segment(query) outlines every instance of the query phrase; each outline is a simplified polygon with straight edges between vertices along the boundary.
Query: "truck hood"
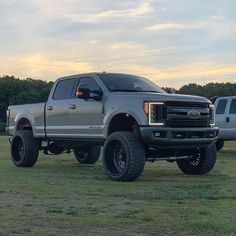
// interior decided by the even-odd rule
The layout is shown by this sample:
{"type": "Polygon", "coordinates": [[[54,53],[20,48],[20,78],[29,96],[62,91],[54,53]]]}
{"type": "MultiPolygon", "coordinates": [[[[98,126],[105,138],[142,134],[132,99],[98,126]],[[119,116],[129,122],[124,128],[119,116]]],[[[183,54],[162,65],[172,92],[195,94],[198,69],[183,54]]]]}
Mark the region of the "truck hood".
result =
{"type": "Polygon", "coordinates": [[[160,93],[141,92],[116,92],[112,94],[112,97],[119,99],[119,97],[122,97],[122,99],[127,98],[127,99],[131,98],[132,99],[136,98],[138,99],[142,99],[146,101],[182,101],[197,102],[210,103],[210,101],[204,97],[189,95],[174,94],[160,93]]]}

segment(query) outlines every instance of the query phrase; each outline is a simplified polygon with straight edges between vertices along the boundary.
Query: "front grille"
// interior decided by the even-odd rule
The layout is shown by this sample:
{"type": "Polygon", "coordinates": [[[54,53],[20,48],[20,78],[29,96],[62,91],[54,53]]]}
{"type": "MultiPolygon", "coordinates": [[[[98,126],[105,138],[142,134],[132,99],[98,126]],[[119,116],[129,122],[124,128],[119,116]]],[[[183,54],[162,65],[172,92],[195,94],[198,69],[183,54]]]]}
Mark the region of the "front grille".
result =
{"type": "Polygon", "coordinates": [[[166,101],[166,106],[169,107],[178,107],[187,108],[185,107],[194,108],[209,108],[209,104],[207,103],[193,102],[177,101],[168,101],[167,103],[166,101]]]}
{"type": "Polygon", "coordinates": [[[183,128],[190,127],[195,128],[200,127],[198,128],[202,127],[201,128],[205,127],[209,127],[209,123],[208,120],[198,120],[182,119],[171,119],[173,120],[168,120],[166,121],[166,125],[167,127],[178,128],[183,128]]]}
{"type": "Polygon", "coordinates": [[[196,102],[176,101],[169,101],[165,103],[166,105],[166,119],[165,124],[167,127],[178,128],[203,128],[210,127],[210,113],[209,104],[207,103],[196,102]],[[196,119],[192,119],[187,113],[192,110],[196,110],[200,112],[200,117],[196,119]]]}

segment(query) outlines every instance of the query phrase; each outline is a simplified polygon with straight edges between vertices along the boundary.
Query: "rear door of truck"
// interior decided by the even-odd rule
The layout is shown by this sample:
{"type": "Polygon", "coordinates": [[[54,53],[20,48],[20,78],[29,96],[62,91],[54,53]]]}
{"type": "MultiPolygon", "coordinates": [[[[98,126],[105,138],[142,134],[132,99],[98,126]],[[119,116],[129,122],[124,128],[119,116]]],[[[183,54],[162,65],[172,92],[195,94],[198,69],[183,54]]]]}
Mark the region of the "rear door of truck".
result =
{"type": "Polygon", "coordinates": [[[49,97],[49,99],[47,103],[45,108],[46,124],[46,133],[47,137],[52,137],[67,138],[71,137],[71,128],[69,120],[69,115],[70,99],[72,98],[72,94],[75,86],[76,78],[68,78],[66,79],[60,80],[55,84],[49,97]]]}

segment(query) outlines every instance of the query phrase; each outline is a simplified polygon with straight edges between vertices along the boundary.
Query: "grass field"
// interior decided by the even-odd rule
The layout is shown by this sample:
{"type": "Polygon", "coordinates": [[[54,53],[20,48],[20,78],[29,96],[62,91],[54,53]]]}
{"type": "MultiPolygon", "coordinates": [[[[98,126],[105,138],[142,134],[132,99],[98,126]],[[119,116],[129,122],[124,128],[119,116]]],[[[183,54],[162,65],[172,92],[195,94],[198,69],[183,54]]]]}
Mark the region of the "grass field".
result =
{"type": "Polygon", "coordinates": [[[10,161],[9,144],[6,137],[0,137],[0,235],[113,235],[236,235],[236,142],[228,142],[224,150],[219,153],[215,169],[208,176],[187,176],[182,174],[174,163],[161,162],[147,163],[141,177],[136,182],[121,183],[108,180],[104,173],[101,161],[91,166],[78,164],[72,155],[48,156],[41,155],[35,167],[30,169],[14,167],[10,161]]]}

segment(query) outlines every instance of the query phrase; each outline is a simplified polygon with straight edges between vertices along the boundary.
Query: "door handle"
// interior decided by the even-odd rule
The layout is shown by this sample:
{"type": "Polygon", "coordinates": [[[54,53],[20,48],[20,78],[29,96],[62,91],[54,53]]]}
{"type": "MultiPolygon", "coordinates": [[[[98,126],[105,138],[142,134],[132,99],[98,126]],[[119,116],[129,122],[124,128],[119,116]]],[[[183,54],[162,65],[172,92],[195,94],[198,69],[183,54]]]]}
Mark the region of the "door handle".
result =
{"type": "Polygon", "coordinates": [[[230,117],[226,117],[226,123],[229,123],[230,121],[230,117]]]}
{"type": "Polygon", "coordinates": [[[72,104],[68,106],[70,107],[68,108],[72,109],[76,109],[78,107],[74,104],[72,104]]]}
{"type": "Polygon", "coordinates": [[[49,106],[48,105],[47,110],[52,111],[53,110],[53,106],[49,106]]]}

